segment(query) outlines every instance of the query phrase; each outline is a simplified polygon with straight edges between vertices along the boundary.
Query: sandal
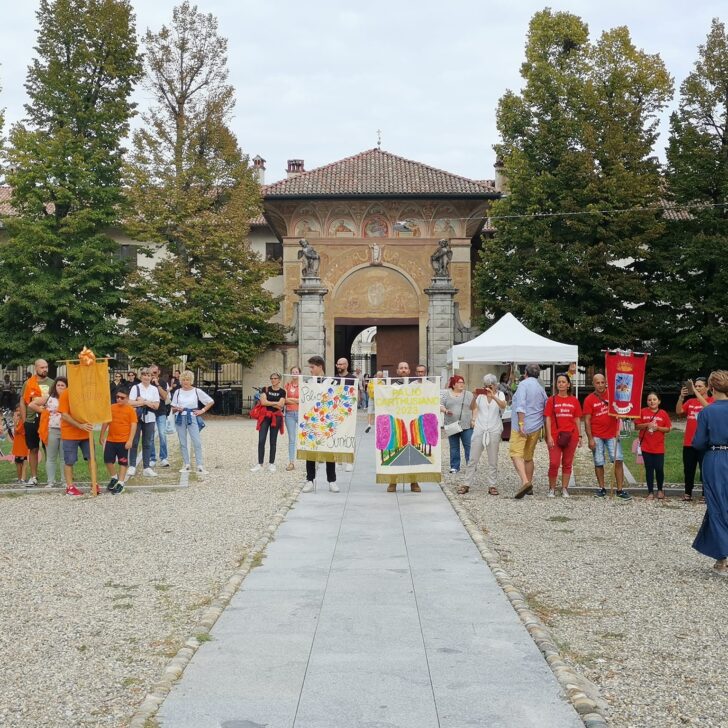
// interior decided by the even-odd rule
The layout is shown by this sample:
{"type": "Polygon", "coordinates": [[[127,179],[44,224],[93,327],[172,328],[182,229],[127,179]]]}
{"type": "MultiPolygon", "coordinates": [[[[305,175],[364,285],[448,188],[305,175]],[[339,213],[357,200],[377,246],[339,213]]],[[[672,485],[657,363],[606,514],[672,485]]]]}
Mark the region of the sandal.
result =
{"type": "Polygon", "coordinates": [[[460,486],[457,490],[457,494],[463,495],[468,493],[470,489],[469,486],[463,485],[465,486],[460,486]]]}
{"type": "Polygon", "coordinates": [[[657,495],[657,499],[660,500],[665,500],[665,496],[664,491],[658,491],[657,495]]]}
{"type": "Polygon", "coordinates": [[[705,504],[706,502],[704,496],[701,496],[698,500],[698,504],[705,504]]]}
{"type": "Polygon", "coordinates": [[[688,494],[684,494],[681,499],[684,502],[691,502],[692,500],[692,496],[688,494]]]}
{"type": "Polygon", "coordinates": [[[651,501],[655,500],[653,499],[655,498],[653,493],[649,493],[646,498],[646,500],[651,501]]]}
{"type": "Polygon", "coordinates": [[[497,496],[500,494],[499,493],[498,489],[494,486],[488,489],[488,494],[492,495],[493,496],[497,496]]]}

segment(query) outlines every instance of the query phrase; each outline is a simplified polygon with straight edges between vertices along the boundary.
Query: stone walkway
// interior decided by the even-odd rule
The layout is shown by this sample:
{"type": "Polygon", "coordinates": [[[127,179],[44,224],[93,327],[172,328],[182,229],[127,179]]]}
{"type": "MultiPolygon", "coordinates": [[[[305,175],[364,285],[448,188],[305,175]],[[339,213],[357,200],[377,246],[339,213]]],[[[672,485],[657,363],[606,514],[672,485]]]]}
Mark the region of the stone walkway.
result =
{"type": "Polygon", "coordinates": [[[328,493],[323,466],[319,471],[319,492],[302,494],[270,545],[263,565],[252,572],[212,630],[210,643],[203,644],[156,716],[164,728],[461,728],[471,726],[494,728],[578,728],[584,725],[562,695],[555,679],[437,484],[422,484],[423,492],[389,494],[373,482],[374,462],[373,432],[364,436],[361,427],[355,472],[338,471],[341,494],[328,493]]]}

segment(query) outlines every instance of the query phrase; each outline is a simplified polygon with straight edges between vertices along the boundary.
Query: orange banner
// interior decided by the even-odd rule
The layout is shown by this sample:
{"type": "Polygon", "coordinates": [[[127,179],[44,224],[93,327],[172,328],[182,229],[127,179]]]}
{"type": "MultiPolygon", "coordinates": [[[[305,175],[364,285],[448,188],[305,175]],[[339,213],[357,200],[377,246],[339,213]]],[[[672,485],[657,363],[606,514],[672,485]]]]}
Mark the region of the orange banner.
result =
{"type": "Polygon", "coordinates": [[[67,369],[69,401],[72,416],[79,422],[97,424],[111,421],[110,387],[107,361],[103,360],[92,363],[68,364],[67,369]]]}

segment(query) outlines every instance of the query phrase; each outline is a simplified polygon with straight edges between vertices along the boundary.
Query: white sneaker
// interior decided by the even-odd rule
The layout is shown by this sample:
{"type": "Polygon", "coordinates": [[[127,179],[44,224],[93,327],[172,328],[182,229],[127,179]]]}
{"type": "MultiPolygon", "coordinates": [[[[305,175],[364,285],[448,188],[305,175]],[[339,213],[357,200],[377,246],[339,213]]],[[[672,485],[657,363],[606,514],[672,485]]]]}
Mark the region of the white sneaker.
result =
{"type": "Polygon", "coordinates": [[[170,464],[167,458],[164,459],[160,461],[160,466],[163,467],[170,467],[170,464]]]}
{"type": "Polygon", "coordinates": [[[302,489],[303,494],[304,493],[309,493],[313,491],[314,489],[314,485],[313,481],[307,481],[302,489]]]}
{"type": "Polygon", "coordinates": [[[200,466],[197,469],[197,474],[202,475],[210,474],[209,473],[209,471],[205,470],[204,467],[200,466]]]}
{"type": "Polygon", "coordinates": [[[273,463],[268,466],[268,470],[271,474],[272,473],[276,472],[276,467],[273,463]]]}
{"type": "Polygon", "coordinates": [[[258,464],[257,464],[251,468],[250,467],[250,471],[254,473],[262,470],[262,465],[258,464]]]}
{"type": "Polygon", "coordinates": [[[50,481],[46,484],[45,488],[48,489],[52,489],[55,485],[56,484],[52,481],[50,481]]]}
{"type": "MultiPolygon", "coordinates": [[[[189,472],[190,472],[191,469],[189,464],[185,464],[179,471],[180,473],[189,472]]],[[[132,468],[128,469],[131,470],[131,469],[132,468]]]]}
{"type": "Polygon", "coordinates": [[[569,498],[570,496],[570,495],[567,489],[563,488],[565,489],[562,489],[562,497],[565,498],[569,498]]]}
{"type": "Polygon", "coordinates": [[[549,490],[548,496],[546,497],[551,498],[555,498],[555,491],[553,490],[549,490]]]}
{"type": "Polygon", "coordinates": [[[37,477],[32,477],[27,480],[26,485],[28,487],[34,487],[38,486],[38,481],[37,477]]]}
{"type": "Polygon", "coordinates": [[[336,482],[329,482],[329,488],[330,492],[338,493],[340,490],[336,482]]]}
{"type": "Polygon", "coordinates": [[[152,468],[156,467],[157,463],[156,460],[150,460],[150,468],[152,468]]]}
{"type": "Polygon", "coordinates": [[[346,472],[353,472],[354,468],[353,464],[351,463],[347,463],[345,469],[346,472]]]}
{"type": "Polygon", "coordinates": [[[158,477],[158,474],[150,467],[143,469],[143,476],[148,477],[158,477]]]}
{"type": "Polygon", "coordinates": [[[127,471],[127,478],[132,477],[135,475],[136,471],[136,467],[134,466],[130,466],[127,471]]]}

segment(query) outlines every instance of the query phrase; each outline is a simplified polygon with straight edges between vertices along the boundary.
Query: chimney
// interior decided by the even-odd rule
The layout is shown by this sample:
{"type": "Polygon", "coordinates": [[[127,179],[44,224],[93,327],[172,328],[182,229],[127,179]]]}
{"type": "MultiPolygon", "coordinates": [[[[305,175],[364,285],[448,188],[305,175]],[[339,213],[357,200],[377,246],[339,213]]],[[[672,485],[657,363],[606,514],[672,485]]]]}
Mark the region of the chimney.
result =
{"type": "Polygon", "coordinates": [[[254,174],[258,182],[261,186],[265,184],[265,173],[266,169],[265,164],[266,160],[261,157],[260,155],[256,155],[253,159],[253,166],[254,174]]]}
{"type": "Polygon", "coordinates": [[[289,179],[300,175],[305,172],[304,165],[304,160],[300,159],[289,159],[287,163],[287,178],[289,179]]]}
{"type": "Polygon", "coordinates": [[[508,194],[508,181],[504,163],[501,158],[497,158],[494,165],[495,175],[495,190],[505,196],[508,194]]]}

